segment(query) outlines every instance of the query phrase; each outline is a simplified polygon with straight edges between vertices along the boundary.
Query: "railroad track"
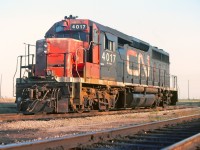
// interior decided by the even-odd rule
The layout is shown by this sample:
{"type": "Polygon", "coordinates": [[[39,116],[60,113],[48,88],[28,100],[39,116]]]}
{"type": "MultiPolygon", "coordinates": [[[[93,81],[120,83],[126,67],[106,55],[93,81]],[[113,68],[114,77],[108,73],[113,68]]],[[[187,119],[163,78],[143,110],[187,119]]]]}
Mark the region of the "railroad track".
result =
{"type": "Polygon", "coordinates": [[[200,114],[192,115],[163,121],[148,123],[140,125],[129,126],[127,127],[123,127],[116,129],[102,131],[76,135],[46,140],[36,141],[23,143],[4,145],[6,146],[0,146],[0,149],[5,150],[27,150],[25,149],[33,150],[37,149],[38,150],[61,150],[74,148],[77,149],[134,149],[136,146],[136,149],[146,149],[144,148],[153,149],[160,149],[165,147],[168,149],[172,149],[181,146],[182,149],[188,149],[183,145],[192,145],[187,143],[195,142],[199,143],[200,137],[198,134],[188,139],[187,138],[195,134],[199,133],[200,129],[200,114]],[[166,147],[179,141],[183,140],[184,138],[186,142],[182,141],[177,144],[173,147],[166,147]]]}
{"type": "Polygon", "coordinates": [[[104,112],[94,111],[82,113],[76,113],[58,114],[40,114],[32,115],[14,114],[0,114],[0,121],[11,121],[28,120],[46,120],[51,119],[68,118],[73,118],[88,117],[104,115],[114,115],[119,114],[134,113],[147,112],[156,111],[173,110],[180,109],[193,108],[195,107],[187,106],[169,106],[165,108],[159,107],[158,107],[154,109],[143,109],[145,108],[139,109],[129,109],[114,111],[110,111],[104,112]]]}
{"type": "Polygon", "coordinates": [[[114,139],[107,141],[100,142],[92,145],[80,147],[77,148],[80,149],[88,150],[92,149],[111,149],[115,150],[117,149],[124,150],[124,149],[128,150],[137,149],[137,150],[150,149],[154,150],[158,149],[162,149],[166,150],[171,149],[181,149],[179,150],[193,148],[200,146],[200,119],[196,119],[189,122],[180,123],[176,125],[164,127],[164,128],[152,130],[150,131],[140,131],[140,132],[136,134],[123,137],[118,137],[114,139]]]}

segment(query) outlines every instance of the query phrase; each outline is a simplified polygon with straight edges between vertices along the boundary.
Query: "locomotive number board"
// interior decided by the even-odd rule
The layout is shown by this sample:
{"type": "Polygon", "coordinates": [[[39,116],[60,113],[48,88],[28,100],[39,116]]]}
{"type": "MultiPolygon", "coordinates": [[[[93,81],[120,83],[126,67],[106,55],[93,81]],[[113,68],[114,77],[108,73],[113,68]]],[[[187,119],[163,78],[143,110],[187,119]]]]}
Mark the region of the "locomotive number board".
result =
{"type": "Polygon", "coordinates": [[[71,30],[86,30],[87,29],[87,25],[85,24],[71,24],[71,30]]]}

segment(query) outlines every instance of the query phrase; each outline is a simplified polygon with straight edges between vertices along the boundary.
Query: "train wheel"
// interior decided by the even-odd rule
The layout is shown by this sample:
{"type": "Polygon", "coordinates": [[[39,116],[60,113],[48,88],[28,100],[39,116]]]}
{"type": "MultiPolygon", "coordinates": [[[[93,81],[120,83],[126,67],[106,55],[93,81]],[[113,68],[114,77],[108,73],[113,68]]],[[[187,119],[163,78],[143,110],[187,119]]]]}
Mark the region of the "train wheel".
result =
{"type": "Polygon", "coordinates": [[[169,106],[167,101],[163,101],[162,100],[161,105],[163,108],[167,108],[169,106]]]}
{"type": "Polygon", "coordinates": [[[160,106],[160,100],[156,99],[158,100],[154,100],[156,101],[152,104],[151,108],[158,108],[156,107],[160,106]]]}
{"type": "Polygon", "coordinates": [[[98,106],[99,104],[99,111],[108,111],[109,109],[109,104],[107,100],[105,99],[99,99],[98,106]]]}
{"type": "Polygon", "coordinates": [[[74,110],[78,113],[83,113],[85,110],[83,106],[81,104],[80,106],[76,106],[76,110],[74,110]]]}
{"type": "Polygon", "coordinates": [[[84,109],[79,109],[75,111],[78,113],[83,113],[84,111],[84,109]]]}

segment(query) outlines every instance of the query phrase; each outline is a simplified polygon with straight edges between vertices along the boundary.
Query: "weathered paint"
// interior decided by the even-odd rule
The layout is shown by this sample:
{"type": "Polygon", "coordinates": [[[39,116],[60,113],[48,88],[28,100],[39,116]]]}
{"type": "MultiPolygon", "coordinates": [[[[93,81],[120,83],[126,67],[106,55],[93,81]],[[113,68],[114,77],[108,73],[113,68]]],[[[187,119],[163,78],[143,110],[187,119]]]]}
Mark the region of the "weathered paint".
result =
{"type": "Polygon", "coordinates": [[[36,68],[40,68],[40,74],[37,69],[36,71],[36,75],[45,75],[47,70],[52,72],[54,76],[64,76],[64,54],[66,54],[66,76],[72,77],[73,75],[73,65],[77,64],[83,64],[84,62],[84,46],[88,46],[88,44],[78,40],[65,38],[49,38],[44,41],[48,44],[47,45],[46,51],[43,50],[42,52],[38,54],[38,52],[36,57],[39,57],[39,55],[45,55],[46,63],[46,65],[40,63],[36,64],[36,68]],[[42,67],[42,71],[41,69],[42,67]]]}

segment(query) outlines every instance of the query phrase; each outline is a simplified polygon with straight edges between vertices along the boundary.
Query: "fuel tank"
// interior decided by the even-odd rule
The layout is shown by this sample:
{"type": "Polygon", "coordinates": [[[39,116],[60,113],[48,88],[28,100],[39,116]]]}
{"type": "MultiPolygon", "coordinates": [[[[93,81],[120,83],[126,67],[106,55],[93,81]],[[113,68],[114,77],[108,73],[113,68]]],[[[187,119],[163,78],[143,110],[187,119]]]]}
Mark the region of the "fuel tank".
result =
{"type": "Polygon", "coordinates": [[[132,94],[132,101],[130,105],[132,107],[148,107],[152,106],[152,105],[155,101],[155,95],[153,94],[145,94],[147,95],[143,94],[132,94]]]}

